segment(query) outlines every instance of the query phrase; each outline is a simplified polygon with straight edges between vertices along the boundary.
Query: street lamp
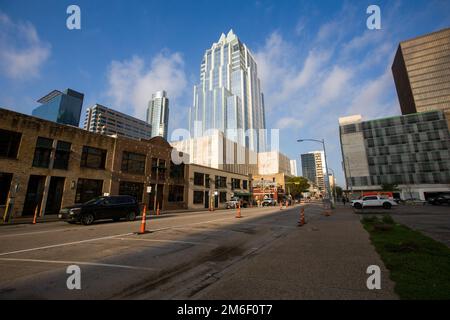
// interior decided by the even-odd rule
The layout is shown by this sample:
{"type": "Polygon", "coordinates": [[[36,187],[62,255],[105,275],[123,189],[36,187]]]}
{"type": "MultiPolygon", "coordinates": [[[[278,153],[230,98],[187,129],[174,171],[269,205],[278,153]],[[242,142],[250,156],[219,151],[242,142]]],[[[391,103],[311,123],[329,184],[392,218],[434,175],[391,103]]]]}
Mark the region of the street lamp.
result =
{"type": "Polygon", "coordinates": [[[331,168],[328,169],[332,172],[333,180],[334,178],[333,190],[331,190],[332,192],[332,197],[334,202],[336,202],[336,176],[334,170],[331,168]]]}
{"type": "Polygon", "coordinates": [[[328,199],[332,199],[331,200],[334,204],[334,202],[331,196],[330,198],[331,193],[330,191],[330,187],[328,175],[328,169],[326,152],[325,143],[324,139],[320,140],[314,139],[299,139],[296,141],[300,143],[302,142],[309,141],[321,143],[323,147],[325,162],[326,180],[326,195],[328,199]]]}

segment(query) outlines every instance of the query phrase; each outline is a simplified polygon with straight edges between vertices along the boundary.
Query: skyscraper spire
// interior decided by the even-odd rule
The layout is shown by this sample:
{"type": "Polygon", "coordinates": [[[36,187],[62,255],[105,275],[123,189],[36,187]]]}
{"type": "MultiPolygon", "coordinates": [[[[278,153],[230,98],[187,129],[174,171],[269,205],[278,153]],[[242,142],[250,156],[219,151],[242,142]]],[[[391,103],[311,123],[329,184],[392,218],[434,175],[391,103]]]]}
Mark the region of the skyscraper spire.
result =
{"type": "Polygon", "coordinates": [[[224,132],[228,139],[235,141],[255,151],[265,151],[265,134],[260,134],[259,129],[265,129],[264,101],[259,78],[257,74],[257,65],[249,50],[230,29],[226,36],[222,33],[218,43],[214,43],[210,49],[206,50],[201,64],[200,83],[194,87],[194,105],[190,108],[189,125],[192,136],[202,135],[205,130],[216,129],[224,132]]]}

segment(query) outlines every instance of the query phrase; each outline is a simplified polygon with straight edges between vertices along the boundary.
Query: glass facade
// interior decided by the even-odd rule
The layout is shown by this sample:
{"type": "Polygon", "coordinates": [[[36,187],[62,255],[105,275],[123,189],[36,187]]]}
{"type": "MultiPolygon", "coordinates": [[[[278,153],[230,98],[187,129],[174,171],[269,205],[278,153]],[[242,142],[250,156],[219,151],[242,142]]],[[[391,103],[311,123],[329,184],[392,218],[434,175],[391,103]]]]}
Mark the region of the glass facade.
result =
{"type": "Polygon", "coordinates": [[[231,30],[226,37],[223,33],[218,43],[214,43],[212,47],[206,51],[200,69],[200,84],[194,87],[194,105],[189,111],[189,125],[191,134],[194,138],[203,135],[204,131],[210,129],[216,129],[222,131],[228,139],[239,143],[255,151],[265,151],[265,134],[258,135],[257,129],[265,129],[264,101],[260,86],[260,81],[257,75],[257,66],[249,50],[237,37],[231,30]],[[247,130],[251,131],[246,135],[247,130]]]}
{"type": "Polygon", "coordinates": [[[307,154],[302,154],[301,156],[302,170],[302,176],[313,182],[317,181],[316,180],[316,172],[315,157],[313,153],[309,153],[307,154]]]}
{"type": "Polygon", "coordinates": [[[417,184],[450,184],[450,137],[444,113],[440,111],[427,112],[344,125],[340,127],[341,135],[357,133],[362,133],[366,150],[369,172],[369,176],[356,176],[351,178],[347,177],[349,185],[358,186],[378,186],[382,184],[412,185],[417,184]]]}
{"type": "Polygon", "coordinates": [[[84,96],[83,94],[70,89],[67,89],[63,92],[54,91],[47,96],[39,100],[43,104],[32,111],[32,115],[44,119],[63,124],[72,125],[78,127],[80,119],[81,112],[84,96]]]}
{"type": "Polygon", "coordinates": [[[393,63],[392,70],[397,90],[402,113],[406,114],[436,110],[442,110],[446,113],[449,126],[450,124],[450,28],[442,30],[402,42],[399,46],[393,63]]]}
{"type": "Polygon", "coordinates": [[[151,126],[151,137],[160,136],[167,140],[168,131],[169,109],[169,100],[166,95],[166,91],[159,91],[152,95],[152,99],[149,103],[147,111],[147,121],[151,126]]]}

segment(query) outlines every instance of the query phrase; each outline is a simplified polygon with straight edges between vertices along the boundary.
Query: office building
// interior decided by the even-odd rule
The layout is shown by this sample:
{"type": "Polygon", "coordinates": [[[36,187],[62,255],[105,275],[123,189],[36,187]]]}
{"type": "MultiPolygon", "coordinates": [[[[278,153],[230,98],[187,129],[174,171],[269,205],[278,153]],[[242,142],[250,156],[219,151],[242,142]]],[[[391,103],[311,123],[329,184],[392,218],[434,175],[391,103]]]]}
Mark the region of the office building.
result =
{"type": "Polygon", "coordinates": [[[214,129],[222,131],[228,139],[236,142],[256,152],[265,151],[266,138],[264,130],[266,126],[265,121],[264,97],[261,91],[261,86],[257,70],[257,65],[253,56],[247,46],[241,42],[231,29],[226,36],[222,34],[218,42],[205,52],[200,69],[200,83],[194,87],[194,94],[193,105],[189,111],[189,127],[192,137],[204,136],[207,130],[214,129]]]}
{"type": "Polygon", "coordinates": [[[299,176],[298,175],[297,166],[297,160],[290,160],[290,165],[291,175],[295,177],[299,176]]]}
{"type": "Polygon", "coordinates": [[[326,177],[325,179],[326,172],[325,159],[323,151],[313,151],[308,153],[301,155],[302,171],[302,176],[306,178],[316,184],[320,191],[326,192],[326,177]]]}
{"type": "Polygon", "coordinates": [[[444,111],[430,111],[425,112],[368,121],[363,121],[361,115],[339,118],[341,147],[347,188],[355,192],[372,191],[381,190],[383,184],[397,184],[403,199],[419,198],[423,200],[439,192],[450,192],[450,136],[444,111]]]}
{"type": "Polygon", "coordinates": [[[84,124],[84,129],[93,132],[108,135],[119,135],[125,137],[139,140],[140,139],[151,139],[151,125],[146,122],[98,104],[95,105],[87,109],[84,124]]]}
{"type": "Polygon", "coordinates": [[[169,99],[168,99],[165,91],[159,91],[152,95],[152,100],[149,102],[147,110],[147,121],[151,126],[152,128],[151,137],[160,136],[167,140],[168,131],[169,111],[169,99]]]}
{"type": "Polygon", "coordinates": [[[171,142],[171,145],[178,151],[184,153],[183,160],[186,164],[194,164],[243,175],[256,174],[258,171],[258,154],[255,152],[233,141],[226,138],[223,132],[217,130],[206,136],[171,142]]]}
{"type": "Polygon", "coordinates": [[[38,101],[41,105],[37,107],[32,111],[32,115],[39,118],[55,122],[57,123],[70,125],[78,127],[79,125],[81,112],[84,96],[85,95],[69,88],[64,91],[54,90],[45,96],[39,99],[38,101]]]}
{"type": "Polygon", "coordinates": [[[403,115],[434,110],[443,110],[446,114],[447,122],[450,127],[450,28],[442,30],[421,36],[400,43],[392,67],[392,71],[397,91],[399,101],[403,115]]]}
{"type": "Polygon", "coordinates": [[[258,175],[271,175],[279,173],[282,173],[288,176],[292,176],[291,171],[291,165],[290,160],[287,156],[283,154],[278,151],[272,151],[268,152],[262,152],[258,153],[258,175]]]}

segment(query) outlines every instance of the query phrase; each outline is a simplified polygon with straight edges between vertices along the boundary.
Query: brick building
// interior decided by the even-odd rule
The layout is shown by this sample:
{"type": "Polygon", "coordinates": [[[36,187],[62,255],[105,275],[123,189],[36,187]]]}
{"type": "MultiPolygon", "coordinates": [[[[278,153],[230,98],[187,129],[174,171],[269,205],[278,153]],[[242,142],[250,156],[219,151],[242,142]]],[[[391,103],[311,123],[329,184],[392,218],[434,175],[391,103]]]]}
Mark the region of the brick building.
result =
{"type": "Polygon", "coordinates": [[[37,207],[41,214],[55,214],[62,207],[86,201],[96,196],[107,194],[127,194],[135,196],[139,202],[147,204],[150,209],[155,209],[158,203],[162,210],[186,209],[187,192],[186,181],[187,170],[184,165],[176,165],[171,162],[172,147],[162,137],[156,137],[149,140],[134,140],[123,137],[112,137],[89,132],[79,128],[60,124],[0,108],[0,213],[3,217],[7,206],[12,217],[32,215],[37,207]]]}

